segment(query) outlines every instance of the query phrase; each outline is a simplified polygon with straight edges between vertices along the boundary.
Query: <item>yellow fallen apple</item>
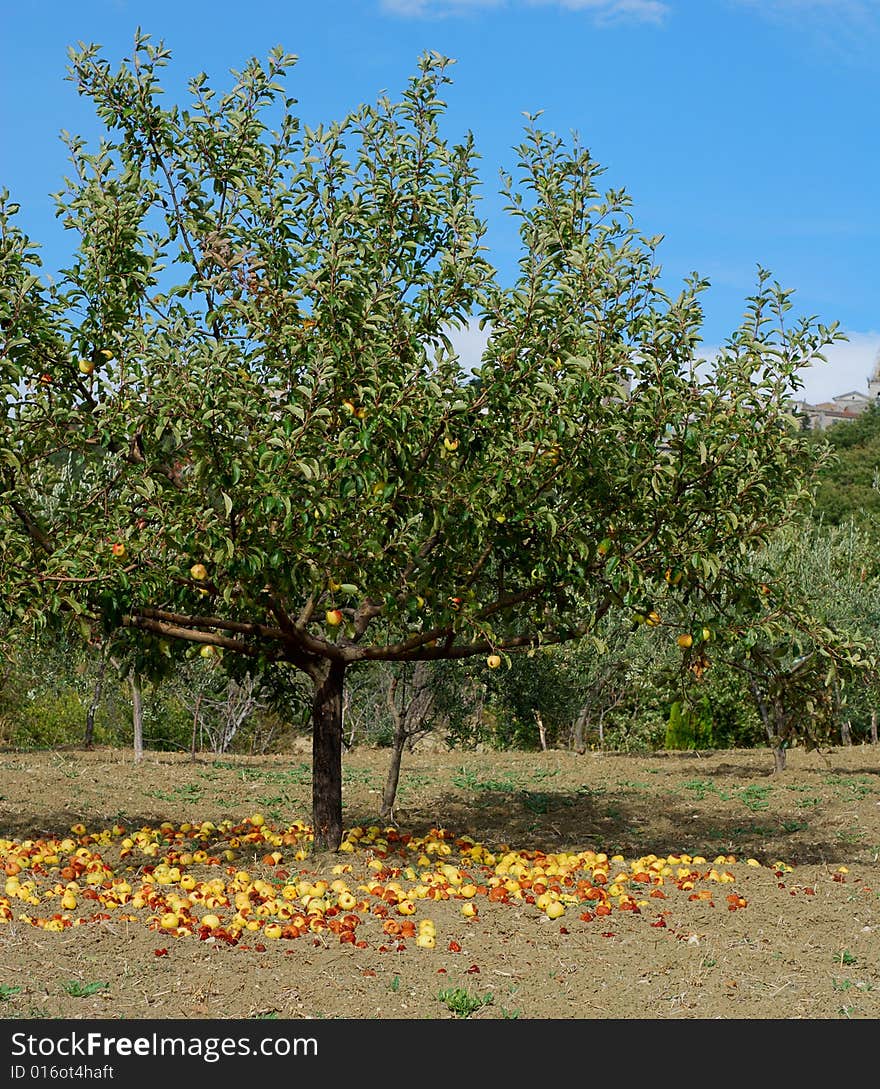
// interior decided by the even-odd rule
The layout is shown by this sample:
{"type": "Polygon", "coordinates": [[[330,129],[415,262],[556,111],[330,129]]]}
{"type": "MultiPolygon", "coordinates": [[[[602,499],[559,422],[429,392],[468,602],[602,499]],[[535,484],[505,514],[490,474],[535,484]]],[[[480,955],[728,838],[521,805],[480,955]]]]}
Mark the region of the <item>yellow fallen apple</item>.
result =
{"type": "Polygon", "coordinates": [[[282,927],[276,923],[270,923],[264,927],[263,932],[264,936],[269,939],[279,939],[282,935],[282,927]]]}
{"type": "Polygon", "coordinates": [[[215,914],[205,914],[201,920],[201,925],[213,930],[219,928],[221,924],[219,917],[215,914]]]}

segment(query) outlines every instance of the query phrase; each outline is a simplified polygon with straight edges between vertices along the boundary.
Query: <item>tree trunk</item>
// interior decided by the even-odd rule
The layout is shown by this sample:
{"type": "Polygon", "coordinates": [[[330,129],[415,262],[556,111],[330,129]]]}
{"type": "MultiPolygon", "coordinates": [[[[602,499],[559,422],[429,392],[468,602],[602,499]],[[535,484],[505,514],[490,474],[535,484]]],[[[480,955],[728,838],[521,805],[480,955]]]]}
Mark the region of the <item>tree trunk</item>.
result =
{"type": "Polygon", "coordinates": [[[541,714],[537,709],[534,713],[539,732],[539,738],[542,751],[546,751],[547,749],[546,731],[541,714]]]}
{"type": "Polygon", "coordinates": [[[786,764],[786,749],[784,744],[775,743],[772,749],[774,760],[774,774],[779,774],[784,771],[786,764]]]}
{"type": "Polygon", "coordinates": [[[878,713],[875,708],[871,713],[870,731],[871,743],[875,745],[878,743],[878,713]]]}
{"type": "Polygon", "coordinates": [[[588,718],[587,708],[583,707],[580,711],[576,719],[573,731],[572,746],[579,755],[583,755],[586,750],[585,735],[588,718]]]}
{"type": "Polygon", "coordinates": [[[193,717],[193,727],[191,745],[191,760],[194,764],[196,760],[198,730],[200,709],[203,694],[200,691],[195,702],[193,717]]]}
{"type": "Polygon", "coordinates": [[[393,820],[393,807],[396,799],[403,754],[407,738],[407,733],[401,722],[396,725],[392,746],[391,756],[385,782],[379,815],[382,820],[393,820]]]}
{"type": "Polygon", "coordinates": [[[106,652],[102,652],[92,699],[87,714],[84,738],[84,746],[88,751],[93,747],[93,741],[95,716],[100,702],[102,691],[107,659],[106,652]]]}
{"type": "Polygon", "coordinates": [[[852,746],[851,725],[850,720],[843,720],[841,723],[841,741],[844,746],[852,746]]]}
{"type": "Polygon", "coordinates": [[[132,712],[134,747],[134,757],[135,763],[142,762],[144,750],[143,741],[143,707],[141,679],[137,672],[133,670],[128,674],[132,697],[132,712]]]}
{"type": "Polygon", "coordinates": [[[313,830],[315,851],[337,851],[342,839],[342,712],[345,663],[331,661],[325,674],[314,679],[315,687],[312,718],[313,732],[313,830]]]}

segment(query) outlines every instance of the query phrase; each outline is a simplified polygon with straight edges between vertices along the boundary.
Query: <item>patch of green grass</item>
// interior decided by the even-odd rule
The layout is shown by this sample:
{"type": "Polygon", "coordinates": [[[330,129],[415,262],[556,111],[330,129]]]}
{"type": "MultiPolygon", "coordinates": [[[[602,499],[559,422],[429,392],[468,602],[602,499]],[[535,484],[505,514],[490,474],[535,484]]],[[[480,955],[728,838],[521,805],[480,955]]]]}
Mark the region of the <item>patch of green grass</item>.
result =
{"type": "Polygon", "coordinates": [[[373,775],[371,771],[367,769],[360,769],[347,767],[343,767],[342,772],[342,782],[345,784],[352,784],[356,783],[367,786],[371,785],[373,781],[373,775]]]}
{"type": "Polygon", "coordinates": [[[745,805],[749,810],[756,811],[768,808],[769,804],[767,799],[772,790],[771,787],[758,784],[752,784],[741,789],[736,792],[737,796],[745,805]]]}
{"type": "Polygon", "coordinates": [[[781,826],[784,832],[789,833],[806,830],[809,826],[808,822],[797,820],[789,820],[787,821],[783,821],[781,826]]]}
{"type": "Polygon", "coordinates": [[[487,993],[483,995],[473,995],[463,988],[450,988],[437,993],[438,1000],[444,1003],[450,1011],[460,1018],[466,1018],[479,1009],[486,1005],[492,1004],[494,997],[492,993],[487,993]]]}
{"type": "Polygon", "coordinates": [[[817,797],[806,797],[800,798],[796,801],[796,807],[801,808],[813,808],[818,807],[821,803],[821,798],[817,797]]]}
{"type": "Polygon", "coordinates": [[[70,997],[89,997],[109,987],[109,983],[96,981],[83,984],[76,980],[68,980],[61,983],[62,988],[70,997]]]}
{"type": "Polygon", "coordinates": [[[555,769],[538,769],[530,775],[530,779],[535,782],[542,782],[559,775],[559,768],[555,769]]]}
{"type": "Polygon", "coordinates": [[[303,763],[284,769],[264,769],[247,767],[243,768],[237,764],[229,761],[215,760],[211,765],[213,769],[230,770],[235,771],[240,781],[244,783],[262,781],[268,784],[304,786],[311,784],[311,765],[303,763]]]}
{"type": "Polygon", "coordinates": [[[689,791],[693,793],[696,800],[703,800],[710,793],[715,793],[716,789],[713,784],[705,780],[695,779],[682,784],[680,789],[689,791]]]}
{"type": "Polygon", "coordinates": [[[864,798],[877,791],[877,787],[873,780],[865,776],[850,777],[839,775],[830,775],[823,781],[830,786],[841,787],[848,791],[850,796],[854,798],[864,798]]]}
{"type": "Polygon", "coordinates": [[[519,787],[516,778],[512,775],[508,775],[501,779],[482,779],[476,772],[463,767],[451,777],[453,785],[461,789],[476,792],[509,793],[516,791],[519,787]]]}
{"type": "Polygon", "coordinates": [[[679,790],[686,790],[691,791],[694,795],[694,800],[700,801],[705,799],[707,795],[712,794],[725,801],[730,800],[731,795],[721,790],[713,783],[707,780],[699,779],[693,779],[682,784],[679,790]]]}
{"type": "Polygon", "coordinates": [[[14,985],[0,984],[0,1001],[7,1001],[15,995],[21,992],[22,988],[14,985]]]}
{"type": "Polygon", "coordinates": [[[842,992],[847,992],[854,989],[860,992],[865,993],[873,991],[873,983],[865,981],[854,981],[848,978],[836,978],[832,980],[832,986],[834,990],[842,992]]]}
{"type": "Polygon", "coordinates": [[[550,807],[551,799],[550,795],[543,793],[524,791],[520,796],[522,803],[526,809],[532,813],[542,815],[547,813],[550,807]]]}
{"type": "Polygon", "coordinates": [[[591,787],[586,785],[582,785],[577,788],[576,793],[583,797],[599,797],[603,795],[607,792],[605,786],[599,786],[591,787]]]}
{"type": "Polygon", "coordinates": [[[858,962],[858,958],[847,950],[843,949],[835,957],[835,963],[839,963],[843,965],[852,966],[858,962]]]}
{"type": "Polygon", "coordinates": [[[772,834],[773,829],[767,826],[763,826],[758,824],[752,824],[744,826],[739,826],[733,829],[731,834],[734,836],[747,836],[751,837],[762,836],[768,836],[772,834]]]}
{"type": "Polygon", "coordinates": [[[205,788],[197,784],[186,784],[174,788],[169,791],[163,791],[157,790],[149,792],[148,796],[161,801],[176,803],[182,802],[196,804],[202,801],[205,788]]]}

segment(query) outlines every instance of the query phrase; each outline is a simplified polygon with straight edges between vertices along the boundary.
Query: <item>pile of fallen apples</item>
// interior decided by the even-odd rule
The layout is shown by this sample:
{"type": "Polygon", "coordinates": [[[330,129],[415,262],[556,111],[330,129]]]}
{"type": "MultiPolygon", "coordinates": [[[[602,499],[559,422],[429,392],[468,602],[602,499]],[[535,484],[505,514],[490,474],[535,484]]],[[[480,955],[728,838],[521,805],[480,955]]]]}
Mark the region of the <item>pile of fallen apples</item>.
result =
{"type": "MultiPolygon", "coordinates": [[[[714,905],[716,898],[730,911],[746,908],[747,900],[733,889],[735,866],[762,866],[755,858],[738,862],[735,856],[647,855],[627,863],[623,857],[590,850],[567,853],[488,846],[437,827],[422,837],[379,826],[350,828],[325,875],[310,869],[312,830],[303,821],[275,830],[259,812],[239,822],[165,823],[132,831],[118,824],[92,833],[79,823],[65,836],[21,840],[0,839],[0,860],[5,876],[0,922],[20,921],[51,932],[111,919],[143,924],[166,935],[237,944],[244,939],[289,940],[312,934],[360,947],[411,938],[421,948],[435,948],[438,928],[428,913],[439,901],[451,901],[464,921],[477,921],[493,905],[510,905],[533,917],[587,923],[619,911],[653,916],[652,926],[665,927],[664,901],[671,897],[714,905]]],[[[792,869],[781,861],[771,863],[778,878],[792,869]]]]}

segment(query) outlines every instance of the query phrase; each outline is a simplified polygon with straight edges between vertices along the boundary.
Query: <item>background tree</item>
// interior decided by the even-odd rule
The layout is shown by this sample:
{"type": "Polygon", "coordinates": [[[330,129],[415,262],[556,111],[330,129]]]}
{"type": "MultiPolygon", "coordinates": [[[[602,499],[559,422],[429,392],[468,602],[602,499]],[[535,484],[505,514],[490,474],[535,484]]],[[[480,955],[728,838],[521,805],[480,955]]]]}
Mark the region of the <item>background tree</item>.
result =
{"type": "MultiPolygon", "coordinates": [[[[880,588],[876,555],[869,537],[852,526],[828,527],[807,522],[777,533],[766,546],[748,559],[756,581],[756,591],[723,590],[714,601],[716,611],[702,621],[709,638],[695,643],[686,658],[697,668],[696,681],[711,674],[715,661],[741,676],[752,698],[774,757],[774,771],[784,770],[787,747],[799,741],[813,747],[839,736],[843,698],[876,685],[878,652],[877,627],[880,622],[880,588]]],[[[693,703],[700,686],[691,684],[684,690],[693,703]]]]}
{"type": "Polygon", "coordinates": [[[792,423],[790,395],[798,370],[838,334],[810,320],[791,321],[789,297],[762,271],[745,318],[707,375],[698,354],[703,281],[693,276],[675,298],[661,290],[656,245],[635,230],[625,191],[599,191],[600,168],[576,138],[569,145],[530,122],[503,190],[523,247],[516,278],[505,287],[484,256],[473,139],[450,143],[440,132],[449,61],[427,54],[397,102],[384,98],[324,127],[301,127],[281,82],[296,59],[274,50],[266,64],[250,60],[227,93],[216,94],[203,73],[191,81],[188,107],[164,106],[158,77],[170,51],[139,32],[132,57],[114,71],[95,45],[72,53],[71,77],[93,102],[108,134],[93,151],[71,136],[72,174],[58,198],[58,213],[78,244],[69,266],[41,285],[34,245],[17,229],[8,199],[0,209],[3,428],[0,438],[0,584],[15,622],[45,625],[53,616],[219,648],[253,663],[286,662],[312,681],[313,817],[316,849],[336,849],[342,836],[341,772],[343,688],[347,669],[360,662],[459,659],[581,638],[613,607],[656,610],[675,595],[695,600],[719,583],[749,578],[730,562],[760,543],[806,501],[820,453],[792,423]],[[449,336],[475,314],[490,330],[488,345],[472,371],[459,360],[449,336]]]}
{"type": "Polygon", "coordinates": [[[880,540],[880,490],[877,485],[880,472],[880,405],[874,404],[855,420],[835,424],[813,438],[819,444],[827,443],[834,456],[826,462],[820,473],[815,503],[815,516],[828,524],[841,525],[853,521],[862,529],[871,533],[875,541],[880,540]]]}

